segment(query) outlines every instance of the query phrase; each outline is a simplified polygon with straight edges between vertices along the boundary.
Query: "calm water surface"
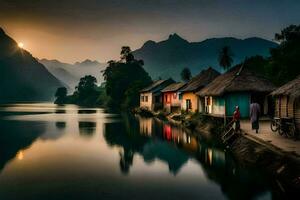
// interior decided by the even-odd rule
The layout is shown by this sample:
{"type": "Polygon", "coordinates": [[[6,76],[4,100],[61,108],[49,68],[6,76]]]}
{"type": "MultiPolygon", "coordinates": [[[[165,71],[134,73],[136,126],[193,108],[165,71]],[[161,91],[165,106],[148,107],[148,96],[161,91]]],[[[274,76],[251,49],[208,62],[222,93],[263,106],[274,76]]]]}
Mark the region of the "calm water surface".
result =
{"type": "Polygon", "coordinates": [[[188,134],[180,128],[152,119],[146,119],[130,116],[106,113],[103,109],[87,108],[80,108],[76,106],[58,106],[51,104],[15,104],[0,106],[0,200],[21,199],[29,200],[34,199],[139,199],[272,199],[274,191],[270,180],[257,170],[242,168],[221,148],[216,144],[188,134]]]}

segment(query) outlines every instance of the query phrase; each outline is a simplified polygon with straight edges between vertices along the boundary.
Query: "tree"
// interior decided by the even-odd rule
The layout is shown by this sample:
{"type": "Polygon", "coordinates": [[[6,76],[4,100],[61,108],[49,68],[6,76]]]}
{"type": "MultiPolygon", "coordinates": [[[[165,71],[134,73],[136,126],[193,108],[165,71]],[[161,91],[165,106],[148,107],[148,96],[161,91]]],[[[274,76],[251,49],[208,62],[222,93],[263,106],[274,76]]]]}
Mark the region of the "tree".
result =
{"type": "Polygon", "coordinates": [[[300,26],[290,25],[279,32],[281,33],[276,33],[274,37],[276,41],[280,42],[280,45],[275,48],[269,50],[271,54],[269,58],[265,58],[258,56],[251,57],[247,59],[243,62],[245,66],[255,72],[264,76],[275,84],[275,85],[280,86],[297,77],[300,73],[300,26]]]}
{"type": "Polygon", "coordinates": [[[281,33],[276,33],[275,36],[275,40],[280,42],[282,43],[295,41],[299,40],[300,36],[300,26],[294,25],[290,25],[282,30],[281,33]]]}
{"type": "Polygon", "coordinates": [[[293,79],[300,74],[300,25],[296,26],[297,25],[290,25],[282,30],[280,33],[275,33],[275,40],[279,41],[280,45],[276,48],[270,50],[271,55],[269,65],[267,66],[268,76],[271,77],[275,84],[281,85],[293,79]]]}
{"type": "Polygon", "coordinates": [[[81,78],[79,83],[77,87],[76,85],[76,91],[78,91],[78,94],[83,96],[87,95],[92,92],[95,91],[96,86],[97,88],[96,82],[97,84],[97,80],[94,76],[88,75],[87,75],[82,78],[81,78]]]}
{"type": "Polygon", "coordinates": [[[100,93],[100,92],[96,84],[97,83],[97,79],[93,76],[89,75],[85,75],[87,76],[82,77],[79,82],[75,89],[76,89],[72,96],[72,101],[77,104],[81,105],[85,105],[92,106],[98,104],[99,102],[97,101],[99,97],[100,93]]]}
{"type": "Polygon", "coordinates": [[[55,95],[56,99],[55,102],[56,104],[60,104],[64,103],[65,100],[67,96],[67,88],[65,87],[61,87],[57,88],[55,95]]]}
{"type": "Polygon", "coordinates": [[[186,68],[183,69],[181,73],[181,79],[185,82],[189,81],[191,78],[192,77],[190,69],[186,67],[186,68]]]}
{"type": "Polygon", "coordinates": [[[222,66],[224,70],[226,70],[230,68],[233,62],[233,57],[232,59],[233,55],[232,54],[229,46],[224,46],[220,51],[219,56],[219,60],[218,58],[220,66],[222,66]]]}
{"type": "Polygon", "coordinates": [[[125,63],[129,63],[133,61],[134,61],[134,57],[132,53],[131,48],[128,46],[123,46],[121,49],[120,56],[121,54],[121,60],[125,60],[127,62],[125,63]]]}
{"type": "MultiPolygon", "coordinates": [[[[108,97],[108,106],[115,108],[133,108],[139,104],[139,91],[146,86],[151,83],[151,79],[147,72],[143,69],[142,64],[143,66],[143,61],[134,59],[129,61],[128,58],[125,63],[120,61],[118,62],[114,61],[108,63],[108,67],[103,71],[104,78],[106,82],[106,93],[108,97]]],[[[130,51],[130,47],[122,47],[121,53],[121,59],[126,57],[130,51]]]]}

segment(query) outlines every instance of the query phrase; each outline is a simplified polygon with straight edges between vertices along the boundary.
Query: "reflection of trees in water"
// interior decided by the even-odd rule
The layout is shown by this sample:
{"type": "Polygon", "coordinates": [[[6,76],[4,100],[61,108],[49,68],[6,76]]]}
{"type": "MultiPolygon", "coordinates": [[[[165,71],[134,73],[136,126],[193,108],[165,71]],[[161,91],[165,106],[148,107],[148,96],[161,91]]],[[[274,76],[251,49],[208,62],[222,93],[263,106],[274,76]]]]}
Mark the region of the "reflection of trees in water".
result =
{"type": "Polygon", "coordinates": [[[1,132],[0,137],[0,171],[9,160],[14,158],[19,151],[28,147],[42,134],[45,132],[46,124],[44,123],[38,122],[20,121],[12,121],[0,120],[0,128],[1,132]]]}
{"type": "Polygon", "coordinates": [[[170,173],[176,175],[184,164],[188,161],[189,157],[186,153],[181,150],[177,148],[173,145],[165,141],[161,141],[159,140],[155,141],[151,140],[144,147],[144,149],[142,153],[143,157],[146,162],[150,162],[156,159],[157,158],[167,163],[168,163],[170,173]]]}
{"type": "Polygon", "coordinates": [[[59,129],[64,129],[66,126],[66,122],[61,121],[57,121],[55,124],[56,128],[59,129]]]}
{"type": "Polygon", "coordinates": [[[96,122],[88,122],[80,121],[78,124],[79,128],[79,132],[81,136],[89,136],[87,137],[93,136],[94,132],[95,134],[96,128],[96,122]]]}
{"type": "Polygon", "coordinates": [[[130,167],[133,163],[133,158],[135,153],[141,154],[146,162],[151,162],[157,158],[162,161],[168,163],[169,169],[172,174],[176,174],[184,163],[189,159],[184,153],[173,146],[167,142],[159,141],[155,143],[148,137],[142,135],[139,131],[139,123],[135,120],[128,117],[122,123],[106,124],[104,136],[108,144],[112,146],[116,145],[122,147],[123,151],[120,155],[120,168],[123,173],[128,173],[130,167]]]}
{"type": "Polygon", "coordinates": [[[64,109],[56,109],[55,112],[57,114],[62,114],[66,113],[66,110],[64,109]]]}
{"type": "Polygon", "coordinates": [[[121,152],[119,153],[120,157],[120,169],[123,174],[128,174],[129,172],[130,167],[133,163],[133,160],[134,152],[133,152],[130,150],[125,150],[124,148],[124,152],[121,152]]]}
{"type": "Polygon", "coordinates": [[[123,152],[120,153],[120,168],[123,173],[128,173],[135,153],[140,153],[143,151],[143,147],[144,145],[149,139],[141,135],[136,131],[138,126],[137,126],[136,122],[131,124],[131,128],[126,129],[126,121],[122,123],[111,123],[105,124],[105,131],[104,136],[108,145],[113,146],[119,146],[123,148],[123,152]]]}
{"type": "Polygon", "coordinates": [[[89,109],[84,110],[86,109],[80,109],[79,111],[78,109],[78,114],[93,114],[97,112],[97,110],[93,109],[95,110],[89,109]]]}
{"type": "Polygon", "coordinates": [[[162,123],[154,120],[151,124],[147,121],[141,124],[127,117],[123,123],[111,124],[105,124],[106,127],[104,135],[107,142],[112,146],[116,145],[123,148],[123,152],[120,153],[120,170],[124,173],[129,173],[130,167],[133,163],[134,154],[137,153],[143,156],[145,162],[151,162],[158,159],[168,164],[170,173],[176,175],[182,166],[192,157],[196,159],[202,167],[207,177],[220,185],[224,193],[231,199],[253,199],[257,196],[262,194],[268,190],[270,183],[259,171],[245,168],[239,168],[229,154],[227,154],[221,149],[213,147],[214,143],[210,144],[194,136],[185,133],[177,127],[172,126],[164,127],[162,123]],[[152,129],[152,133],[148,132],[152,129]]]}

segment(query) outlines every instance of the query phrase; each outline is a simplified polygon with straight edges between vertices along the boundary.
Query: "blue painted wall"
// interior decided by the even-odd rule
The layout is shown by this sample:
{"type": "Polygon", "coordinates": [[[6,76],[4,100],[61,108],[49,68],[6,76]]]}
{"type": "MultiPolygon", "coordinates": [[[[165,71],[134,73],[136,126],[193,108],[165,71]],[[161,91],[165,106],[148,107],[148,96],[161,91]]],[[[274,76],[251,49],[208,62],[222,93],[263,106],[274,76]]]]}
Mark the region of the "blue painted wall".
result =
{"type": "Polygon", "coordinates": [[[235,107],[238,106],[239,106],[242,119],[243,118],[248,118],[249,116],[249,112],[251,95],[248,93],[230,93],[225,96],[226,108],[226,115],[233,115],[234,110],[235,112],[235,107]]]}

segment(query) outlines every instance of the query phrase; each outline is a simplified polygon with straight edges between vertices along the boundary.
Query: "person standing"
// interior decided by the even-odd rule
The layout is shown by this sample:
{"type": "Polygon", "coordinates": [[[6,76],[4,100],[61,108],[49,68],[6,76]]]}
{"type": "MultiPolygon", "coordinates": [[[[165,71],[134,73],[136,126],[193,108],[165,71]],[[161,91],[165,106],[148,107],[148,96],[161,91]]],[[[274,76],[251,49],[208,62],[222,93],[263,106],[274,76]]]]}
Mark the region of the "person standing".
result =
{"type": "Polygon", "coordinates": [[[236,106],[235,110],[233,114],[233,120],[235,124],[235,130],[236,132],[240,132],[240,113],[239,106],[236,106]]]}
{"type": "Polygon", "coordinates": [[[252,130],[256,129],[256,133],[258,133],[259,128],[259,124],[260,110],[260,105],[258,103],[254,102],[252,102],[250,106],[250,120],[252,124],[252,130]]]}

